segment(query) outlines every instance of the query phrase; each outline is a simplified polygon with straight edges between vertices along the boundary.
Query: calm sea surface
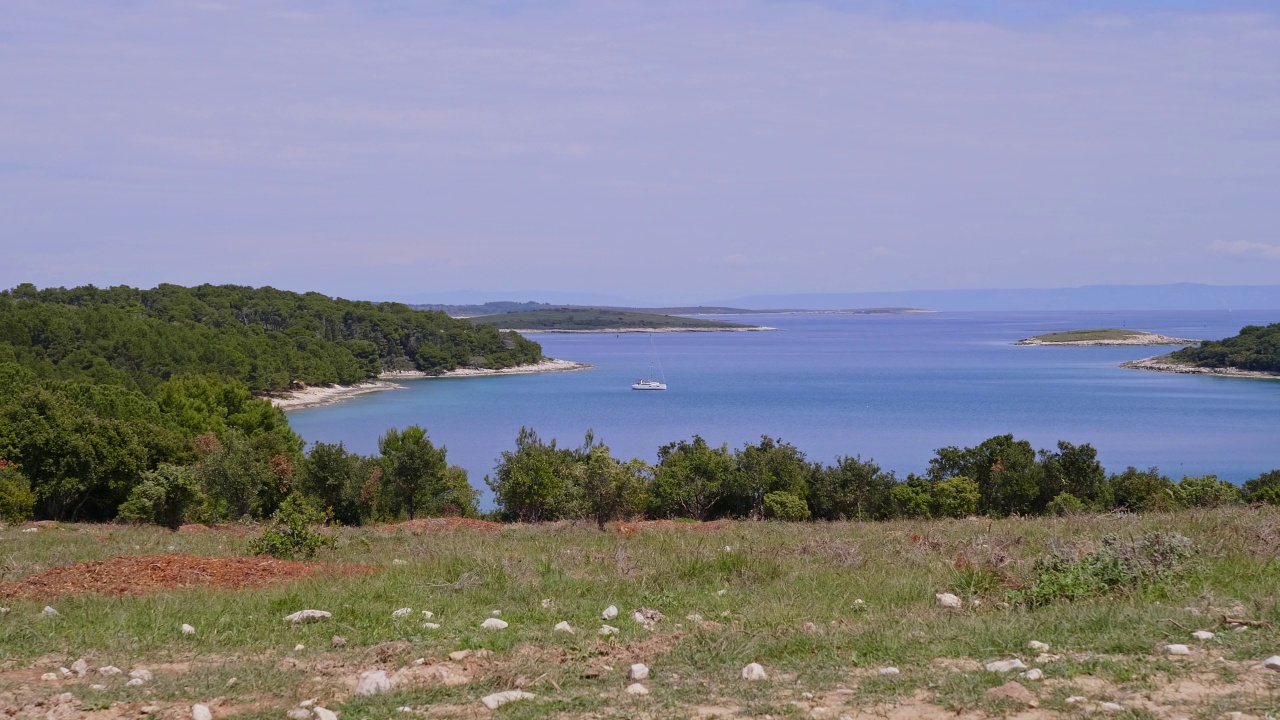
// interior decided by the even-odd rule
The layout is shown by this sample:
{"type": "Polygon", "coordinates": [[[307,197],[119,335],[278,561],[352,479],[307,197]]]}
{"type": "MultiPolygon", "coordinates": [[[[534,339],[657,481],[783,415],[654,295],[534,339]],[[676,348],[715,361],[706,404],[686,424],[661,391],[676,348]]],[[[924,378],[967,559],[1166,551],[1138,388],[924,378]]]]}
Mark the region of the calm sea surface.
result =
{"type": "Polygon", "coordinates": [[[406,381],[407,389],[360,396],[335,405],[290,412],[291,425],[308,441],[342,442],[351,450],[370,454],[386,428],[420,424],[448,448],[449,461],[467,468],[472,484],[482,489],[500,451],[510,449],[521,425],[533,426],[542,436],[576,447],[589,427],[619,456],[654,460],[659,445],[700,434],[710,442],[737,446],[766,434],[794,443],[813,460],[832,461],[838,455],[861,455],[901,474],[924,471],[934,449],[947,445],[973,445],[995,434],[1012,433],[1043,448],[1062,440],[1093,443],[1109,471],[1154,465],[1170,475],[1215,473],[1236,483],[1280,466],[1280,381],[1232,379],[1126,370],[1116,367],[1124,361],[1167,352],[1168,348],[1017,347],[1015,340],[1044,332],[1089,327],[1128,327],[1181,337],[1216,339],[1233,335],[1244,325],[1280,322],[1280,311],[1227,312],[1005,313],[986,312],[903,315],[765,315],[724,319],[777,327],[775,332],[535,335],[548,356],[593,363],[595,370],[557,374],[406,381]],[[670,388],[667,392],[633,392],[629,383],[649,372],[656,355],[670,388]]]}

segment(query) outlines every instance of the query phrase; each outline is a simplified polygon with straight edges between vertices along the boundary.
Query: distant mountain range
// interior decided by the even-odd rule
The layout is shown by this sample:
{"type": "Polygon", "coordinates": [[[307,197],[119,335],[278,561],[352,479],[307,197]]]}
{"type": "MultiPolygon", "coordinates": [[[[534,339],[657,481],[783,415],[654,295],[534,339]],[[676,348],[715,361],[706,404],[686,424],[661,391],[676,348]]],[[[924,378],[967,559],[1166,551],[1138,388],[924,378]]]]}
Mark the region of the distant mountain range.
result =
{"type": "Polygon", "coordinates": [[[754,295],[726,300],[717,304],[760,309],[785,307],[824,310],[875,307],[912,307],[936,310],[1057,311],[1280,309],[1280,285],[1229,286],[1180,283],[1163,285],[1101,285],[1053,289],[1009,289],[787,294],[754,295]]]}

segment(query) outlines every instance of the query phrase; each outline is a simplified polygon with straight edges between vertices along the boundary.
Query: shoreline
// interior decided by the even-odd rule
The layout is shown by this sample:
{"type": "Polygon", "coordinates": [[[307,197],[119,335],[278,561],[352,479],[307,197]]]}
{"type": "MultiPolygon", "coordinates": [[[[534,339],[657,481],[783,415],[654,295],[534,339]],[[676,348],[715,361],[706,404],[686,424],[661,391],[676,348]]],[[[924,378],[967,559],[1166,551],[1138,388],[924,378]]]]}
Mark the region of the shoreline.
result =
{"type": "Polygon", "coordinates": [[[668,333],[691,332],[747,332],[776,331],[777,328],[762,326],[754,326],[750,327],[708,328],[624,328],[582,329],[511,329],[502,331],[516,332],[520,334],[608,334],[637,333],[668,333]]]}
{"type": "Polygon", "coordinates": [[[1210,375],[1219,377],[1274,380],[1280,380],[1280,373],[1244,370],[1233,368],[1210,368],[1191,366],[1168,362],[1162,359],[1168,356],[1162,355],[1125,362],[1119,366],[1123,368],[1167,373],[1182,374],[1210,375]]]}
{"type": "Polygon", "coordinates": [[[558,359],[547,359],[542,362],[501,369],[459,368],[442,374],[430,374],[420,371],[390,371],[380,374],[377,380],[350,385],[313,386],[275,396],[266,396],[273,406],[286,412],[330,405],[357,396],[385,390],[402,390],[408,387],[395,381],[403,380],[482,377],[501,375],[515,375],[579,371],[594,368],[590,364],[558,359]]]}

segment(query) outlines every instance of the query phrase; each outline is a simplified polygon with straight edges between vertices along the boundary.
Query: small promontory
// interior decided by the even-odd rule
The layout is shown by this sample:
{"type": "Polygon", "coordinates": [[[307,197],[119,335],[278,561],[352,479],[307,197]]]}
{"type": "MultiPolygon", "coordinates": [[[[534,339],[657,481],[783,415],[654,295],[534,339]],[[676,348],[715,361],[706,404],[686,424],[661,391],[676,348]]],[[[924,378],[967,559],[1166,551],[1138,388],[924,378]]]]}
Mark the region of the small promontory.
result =
{"type": "Polygon", "coordinates": [[[1049,333],[1019,340],[1015,345],[1054,346],[1187,346],[1200,344],[1200,340],[1171,337],[1148,332],[1123,329],[1106,328],[1102,329],[1086,329],[1049,333]]]}

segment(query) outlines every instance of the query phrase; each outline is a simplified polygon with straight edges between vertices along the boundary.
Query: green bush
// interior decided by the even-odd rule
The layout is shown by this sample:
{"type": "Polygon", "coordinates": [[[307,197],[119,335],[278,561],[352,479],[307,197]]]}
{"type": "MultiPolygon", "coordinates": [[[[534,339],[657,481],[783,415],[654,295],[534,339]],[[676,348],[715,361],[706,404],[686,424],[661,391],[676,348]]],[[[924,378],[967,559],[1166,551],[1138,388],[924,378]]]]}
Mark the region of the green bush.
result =
{"type": "Polygon", "coordinates": [[[1213,508],[1240,503],[1244,496],[1240,487],[1230,482],[1218,479],[1216,475],[1212,474],[1198,477],[1185,477],[1178,483],[1176,495],[1180,504],[1185,507],[1213,508]]]}
{"type": "Polygon", "coordinates": [[[1011,593],[1011,600],[1036,608],[1057,601],[1074,601],[1152,585],[1172,579],[1182,572],[1192,553],[1191,540],[1179,534],[1155,533],[1127,543],[1120,542],[1113,538],[1104,539],[1102,547],[1096,551],[1073,557],[1059,553],[1037,560],[1033,568],[1031,581],[1027,588],[1011,593]]]}
{"type": "Polygon", "coordinates": [[[18,469],[16,465],[0,458],[0,519],[7,523],[15,524],[30,520],[33,516],[36,497],[27,478],[18,469]]]}
{"type": "Polygon", "coordinates": [[[963,476],[958,476],[943,480],[934,484],[932,490],[933,511],[934,517],[959,518],[965,518],[976,513],[980,502],[981,497],[978,485],[975,481],[963,476]]]}
{"type": "Polygon", "coordinates": [[[306,558],[313,558],[320,549],[336,546],[336,537],[316,530],[314,526],[323,524],[327,519],[326,513],[312,507],[301,495],[291,494],[272,517],[272,524],[261,536],[250,543],[249,550],[255,555],[268,555],[280,559],[287,559],[300,556],[306,558]]]}
{"type": "Polygon", "coordinates": [[[807,520],[810,516],[810,511],[805,501],[791,492],[776,491],[765,494],[763,502],[764,517],[787,521],[798,521],[807,520]]]}
{"type": "Polygon", "coordinates": [[[1114,493],[1115,502],[1118,507],[1136,512],[1163,512],[1177,509],[1179,501],[1175,483],[1169,478],[1160,474],[1158,469],[1153,467],[1145,471],[1140,471],[1130,465],[1125,471],[1110,478],[1110,484],[1114,493]]]}
{"type": "Polygon", "coordinates": [[[146,474],[140,484],[136,485],[125,502],[121,504],[116,518],[118,522],[141,524],[153,524],[176,529],[187,519],[201,498],[199,488],[191,469],[184,467],[165,464],[146,474]]]}
{"type": "Polygon", "coordinates": [[[1280,470],[1273,470],[1258,477],[1245,482],[1243,489],[1245,500],[1251,503],[1264,503],[1276,505],[1280,505],[1280,470]]]}
{"type": "Polygon", "coordinates": [[[1053,498],[1046,508],[1048,513],[1060,517],[1074,515],[1083,513],[1086,509],[1084,502],[1069,492],[1062,492],[1053,498]]]}

